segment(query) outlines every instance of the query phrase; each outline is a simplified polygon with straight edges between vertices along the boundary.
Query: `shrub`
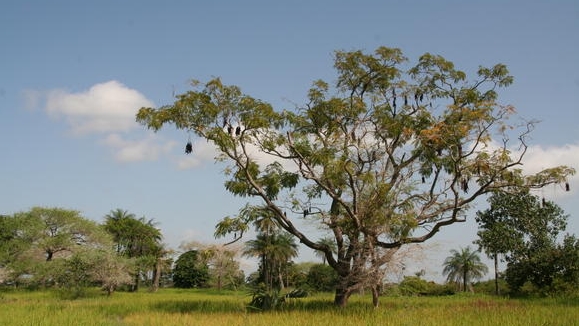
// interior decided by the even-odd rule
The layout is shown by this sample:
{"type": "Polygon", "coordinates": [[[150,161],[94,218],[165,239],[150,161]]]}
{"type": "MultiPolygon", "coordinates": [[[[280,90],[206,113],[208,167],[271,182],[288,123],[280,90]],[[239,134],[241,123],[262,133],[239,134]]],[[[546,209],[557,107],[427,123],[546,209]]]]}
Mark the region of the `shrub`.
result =
{"type": "Polygon", "coordinates": [[[319,264],[311,266],[306,278],[308,287],[314,291],[327,292],[334,290],[336,286],[338,281],[338,277],[337,273],[334,269],[327,265],[319,264]]]}
{"type": "MultiPolygon", "coordinates": [[[[455,288],[452,284],[447,284],[441,285],[434,282],[424,280],[419,277],[413,276],[406,276],[402,282],[398,286],[398,291],[401,295],[412,296],[434,296],[451,295],[455,293],[455,288]]],[[[390,292],[394,291],[393,289],[389,289],[390,292]]]]}

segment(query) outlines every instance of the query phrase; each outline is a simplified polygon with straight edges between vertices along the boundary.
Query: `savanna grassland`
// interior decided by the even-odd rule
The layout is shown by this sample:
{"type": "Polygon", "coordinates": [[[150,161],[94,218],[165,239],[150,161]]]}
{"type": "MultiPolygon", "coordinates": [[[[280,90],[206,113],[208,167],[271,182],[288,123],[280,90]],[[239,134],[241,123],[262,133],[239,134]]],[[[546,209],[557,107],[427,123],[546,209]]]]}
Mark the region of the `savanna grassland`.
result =
{"type": "Polygon", "coordinates": [[[579,325],[579,300],[558,298],[528,299],[509,299],[478,295],[458,295],[442,297],[382,297],[380,307],[376,309],[371,308],[371,297],[359,295],[351,297],[348,307],[342,309],[332,306],[332,294],[320,294],[290,302],[282,310],[273,312],[250,312],[245,307],[250,298],[243,292],[217,292],[198,290],[163,289],[156,293],[143,292],[135,293],[118,292],[109,298],[96,292],[83,298],[72,300],[62,298],[56,291],[0,291],[0,325],[76,325],[225,325],[229,326],[254,325],[282,326],[287,325],[414,325],[466,325],[470,326],[485,325],[579,325]]]}

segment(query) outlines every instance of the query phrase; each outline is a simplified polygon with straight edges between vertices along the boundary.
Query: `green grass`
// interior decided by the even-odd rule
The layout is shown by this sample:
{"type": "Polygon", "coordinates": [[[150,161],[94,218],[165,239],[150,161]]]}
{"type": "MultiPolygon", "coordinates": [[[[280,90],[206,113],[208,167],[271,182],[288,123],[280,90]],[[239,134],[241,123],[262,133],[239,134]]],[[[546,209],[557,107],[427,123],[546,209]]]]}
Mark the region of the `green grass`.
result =
{"type": "Polygon", "coordinates": [[[273,325],[277,326],[294,325],[345,325],[349,326],[360,325],[504,325],[579,325],[579,299],[508,299],[477,295],[457,295],[445,297],[382,297],[380,308],[372,309],[370,296],[353,296],[346,308],[340,309],[332,306],[332,294],[321,294],[303,299],[294,300],[281,311],[256,313],[246,311],[245,306],[250,299],[244,292],[222,292],[195,290],[163,289],[156,293],[141,292],[137,293],[116,293],[110,298],[95,291],[85,298],[74,300],[66,300],[53,291],[5,291],[0,296],[0,325],[143,325],[225,325],[229,326],[246,325],[273,325]]]}

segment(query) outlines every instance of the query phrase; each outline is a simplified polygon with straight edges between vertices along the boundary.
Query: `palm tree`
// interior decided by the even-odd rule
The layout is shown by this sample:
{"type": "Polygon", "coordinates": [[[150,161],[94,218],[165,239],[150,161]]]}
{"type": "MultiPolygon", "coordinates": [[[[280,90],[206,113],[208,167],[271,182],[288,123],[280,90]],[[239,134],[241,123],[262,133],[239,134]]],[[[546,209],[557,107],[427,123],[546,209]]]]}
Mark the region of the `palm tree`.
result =
{"type": "Polygon", "coordinates": [[[126,234],[129,229],[126,225],[125,221],[129,220],[133,220],[137,217],[134,214],[130,213],[126,210],[120,208],[111,211],[109,214],[105,215],[105,230],[111,234],[116,245],[116,250],[119,255],[125,250],[126,240],[126,234]]]}
{"type": "Polygon", "coordinates": [[[472,280],[479,279],[483,277],[487,273],[488,269],[486,265],[482,263],[478,251],[474,251],[468,246],[465,248],[461,248],[460,252],[454,249],[450,251],[451,255],[445,259],[444,264],[443,275],[447,275],[447,282],[454,282],[458,284],[462,281],[463,287],[463,291],[467,292],[467,287],[472,280]]]}
{"type": "MultiPolygon", "coordinates": [[[[140,278],[142,273],[151,270],[157,271],[160,267],[155,264],[160,264],[160,259],[163,254],[162,235],[161,230],[157,228],[157,223],[152,219],[148,220],[144,217],[137,219],[134,214],[121,209],[115,209],[105,216],[105,228],[113,237],[117,247],[117,253],[131,259],[133,259],[138,263],[135,272],[135,282],[133,290],[137,290],[139,285],[140,278]]],[[[154,278],[154,284],[158,279],[154,278]]],[[[156,283],[153,287],[157,287],[156,283]]]]}
{"type": "Polygon", "coordinates": [[[242,255],[249,257],[260,257],[260,269],[261,277],[269,289],[273,288],[274,279],[280,280],[280,286],[283,287],[283,276],[282,269],[288,261],[297,256],[298,252],[298,246],[295,242],[294,238],[289,234],[284,232],[282,233],[278,232],[269,234],[259,233],[254,240],[247,241],[242,255]]]}

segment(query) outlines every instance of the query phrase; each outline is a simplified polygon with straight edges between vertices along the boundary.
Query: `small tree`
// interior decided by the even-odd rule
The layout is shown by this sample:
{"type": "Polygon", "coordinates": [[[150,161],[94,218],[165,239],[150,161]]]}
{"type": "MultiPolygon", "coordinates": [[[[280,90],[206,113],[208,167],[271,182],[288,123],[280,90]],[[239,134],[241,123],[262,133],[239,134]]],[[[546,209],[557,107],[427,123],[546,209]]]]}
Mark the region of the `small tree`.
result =
{"type": "Polygon", "coordinates": [[[481,261],[477,251],[472,251],[468,245],[466,248],[462,248],[458,251],[454,249],[450,251],[451,255],[445,259],[444,264],[443,274],[447,276],[447,282],[454,282],[458,284],[462,284],[463,291],[466,292],[470,283],[475,280],[482,278],[488,271],[487,267],[481,261]]]}
{"type": "Polygon", "coordinates": [[[260,260],[259,265],[260,279],[266,286],[268,291],[274,288],[284,288],[284,282],[283,277],[285,268],[292,258],[296,257],[298,253],[298,247],[293,238],[287,233],[278,231],[270,234],[260,233],[256,237],[256,239],[247,241],[242,254],[248,257],[259,257],[260,260]]]}
{"type": "Polygon", "coordinates": [[[476,214],[476,220],[479,226],[479,230],[477,234],[479,238],[475,242],[494,262],[494,266],[495,294],[499,295],[499,273],[498,269],[499,259],[499,255],[505,255],[516,248],[521,248],[523,244],[523,234],[517,226],[518,222],[515,221],[510,217],[513,212],[527,214],[519,209],[525,206],[519,206],[521,202],[515,200],[517,197],[505,192],[496,192],[489,197],[490,208],[482,212],[478,211],[476,214]]]}
{"type": "Polygon", "coordinates": [[[544,291],[548,291],[553,283],[560,275],[561,267],[562,247],[557,245],[557,237],[565,230],[567,217],[561,208],[552,202],[544,200],[525,191],[516,193],[496,192],[489,198],[490,208],[482,212],[477,212],[477,220],[479,224],[479,239],[475,242],[489,254],[496,258],[498,254],[503,254],[507,263],[506,280],[512,290],[517,291],[527,282],[534,288],[544,291]]]}
{"type": "Polygon", "coordinates": [[[210,276],[209,275],[208,267],[200,259],[198,251],[194,250],[190,250],[180,255],[176,261],[173,273],[173,278],[174,286],[178,288],[193,288],[206,287],[210,276]]]}
{"type": "Polygon", "coordinates": [[[236,289],[244,283],[244,274],[237,259],[241,253],[241,249],[233,245],[228,246],[211,244],[204,244],[196,242],[189,242],[179,247],[187,251],[196,250],[201,261],[208,266],[211,282],[219,291],[223,288],[236,289]]]}

